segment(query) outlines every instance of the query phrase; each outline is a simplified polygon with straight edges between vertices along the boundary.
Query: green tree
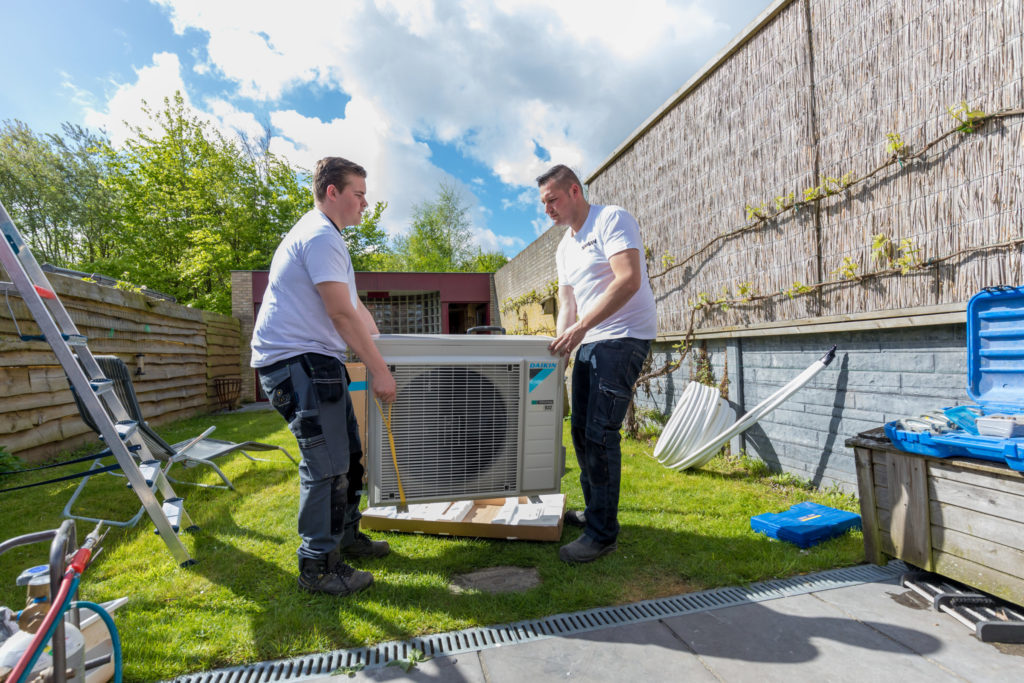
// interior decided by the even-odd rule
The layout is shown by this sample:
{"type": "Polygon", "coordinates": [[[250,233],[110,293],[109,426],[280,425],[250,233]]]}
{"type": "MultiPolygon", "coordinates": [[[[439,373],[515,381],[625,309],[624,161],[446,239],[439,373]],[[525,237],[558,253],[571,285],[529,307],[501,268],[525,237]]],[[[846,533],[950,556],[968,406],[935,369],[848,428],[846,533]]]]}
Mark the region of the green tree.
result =
{"type": "Polygon", "coordinates": [[[268,267],[277,243],[309,206],[309,190],[301,186],[294,171],[263,146],[228,139],[190,110],[178,93],[157,112],[146,107],[151,126],[135,128],[121,155],[111,181],[120,198],[120,236],[126,246],[122,256],[112,260],[107,267],[130,281],[173,294],[183,303],[225,313],[230,312],[230,271],[234,269],[258,269],[268,267]]]}
{"type": "Polygon", "coordinates": [[[383,270],[390,252],[387,233],[380,226],[380,222],[383,211],[387,208],[387,202],[376,202],[373,210],[365,213],[360,224],[346,229],[345,238],[352,261],[354,269],[358,271],[366,271],[383,270]]]}
{"type": "Polygon", "coordinates": [[[463,270],[470,272],[483,272],[492,273],[497,271],[509,261],[508,257],[501,252],[485,252],[479,248],[476,254],[471,260],[467,262],[463,270]]]}
{"type": "Polygon", "coordinates": [[[64,196],[67,201],[66,217],[75,234],[75,248],[68,265],[80,266],[113,258],[118,251],[117,197],[109,182],[116,160],[116,153],[106,137],[76,125],[65,123],[62,127],[64,135],[49,135],[52,147],[59,156],[59,168],[63,181],[64,196]]]}
{"type": "MultiPolygon", "coordinates": [[[[267,268],[279,240],[312,203],[309,191],[299,180],[295,170],[269,151],[269,131],[257,140],[227,138],[189,109],[179,92],[157,111],[145,106],[149,125],[136,127],[123,149],[115,150],[105,136],[66,123],[60,134],[37,135],[21,121],[6,121],[0,129],[0,197],[40,261],[100,273],[172,294],[182,303],[226,313],[230,312],[230,270],[267,268]]],[[[369,232],[368,250],[382,237],[369,232]]]]}
{"type": "Polygon", "coordinates": [[[62,175],[61,157],[49,138],[36,135],[24,122],[16,121],[5,121],[0,132],[0,199],[40,261],[66,267],[73,259],[74,245],[74,232],[69,221],[69,203],[65,196],[65,180],[62,175]]]}
{"type": "Polygon", "coordinates": [[[489,253],[473,247],[469,208],[461,194],[455,186],[441,182],[436,198],[416,205],[413,210],[412,228],[409,234],[395,238],[391,254],[383,261],[388,270],[431,272],[461,272],[485,270],[505,257],[499,253],[489,253]]]}

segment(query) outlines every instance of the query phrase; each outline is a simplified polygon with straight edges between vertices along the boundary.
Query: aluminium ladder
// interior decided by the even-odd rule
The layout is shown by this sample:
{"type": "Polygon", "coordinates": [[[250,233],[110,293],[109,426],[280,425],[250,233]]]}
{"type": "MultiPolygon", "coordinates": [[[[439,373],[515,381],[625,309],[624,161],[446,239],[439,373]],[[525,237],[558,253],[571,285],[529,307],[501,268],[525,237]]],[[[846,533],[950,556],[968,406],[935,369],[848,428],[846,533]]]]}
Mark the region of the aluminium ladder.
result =
{"type": "MultiPolygon", "coordinates": [[[[0,205],[0,226],[4,239],[0,240],[0,261],[13,282],[0,282],[0,292],[16,294],[22,298],[43,335],[21,335],[22,341],[46,341],[53,350],[83,405],[99,429],[102,437],[155,526],[159,534],[180,566],[188,566],[195,562],[179,537],[178,530],[196,528],[170,484],[160,463],[156,461],[137,431],[137,425],[118,398],[111,379],[106,378],[88,347],[86,337],[81,335],[1,202],[0,205]],[[157,491],[163,498],[162,504],[157,499],[157,491]],[[77,355],[70,349],[73,345],[77,350],[77,355]]],[[[81,517],[91,521],[108,521],[81,517]]]]}

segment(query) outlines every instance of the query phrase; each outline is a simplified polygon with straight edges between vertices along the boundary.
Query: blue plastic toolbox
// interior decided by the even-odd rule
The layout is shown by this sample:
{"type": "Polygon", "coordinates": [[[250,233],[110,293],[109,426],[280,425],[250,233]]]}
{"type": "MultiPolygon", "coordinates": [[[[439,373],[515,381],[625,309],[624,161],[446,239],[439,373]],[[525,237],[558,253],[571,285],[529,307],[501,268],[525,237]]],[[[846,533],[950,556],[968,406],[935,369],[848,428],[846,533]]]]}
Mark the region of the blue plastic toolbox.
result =
{"type": "Polygon", "coordinates": [[[764,513],[750,518],[751,530],[766,534],[770,537],[792,543],[802,548],[810,547],[830,538],[841,535],[851,529],[861,529],[861,519],[858,514],[837,509],[810,502],[804,502],[792,506],[789,510],[779,513],[764,513]]]}
{"type": "MultiPolygon", "coordinates": [[[[1024,288],[1016,287],[986,288],[970,299],[967,308],[967,345],[968,363],[967,392],[985,415],[1000,413],[1024,413],[1024,288]]],[[[1012,469],[1024,472],[1024,437],[1001,438],[996,436],[972,435],[961,429],[939,434],[901,430],[896,421],[885,424],[885,432],[894,445],[901,450],[936,457],[964,456],[1006,463],[1012,469]]]]}

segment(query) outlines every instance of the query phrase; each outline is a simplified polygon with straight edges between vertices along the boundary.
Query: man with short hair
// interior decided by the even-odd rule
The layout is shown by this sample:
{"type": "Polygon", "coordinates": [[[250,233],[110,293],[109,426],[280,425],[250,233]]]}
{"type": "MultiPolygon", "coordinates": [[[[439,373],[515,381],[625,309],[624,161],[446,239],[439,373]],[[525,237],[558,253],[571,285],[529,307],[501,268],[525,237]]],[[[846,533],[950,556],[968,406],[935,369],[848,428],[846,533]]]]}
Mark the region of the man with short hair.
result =
{"type": "Polygon", "coordinates": [[[341,157],[327,157],[318,161],[313,176],[315,206],[294,225],[274,252],[268,286],[255,325],[252,341],[252,366],[257,369],[264,392],[289,425],[301,449],[298,531],[300,536],[298,585],[305,590],[343,596],[357,592],[373,583],[372,575],[343,563],[342,557],[382,557],[391,550],[386,542],[372,540],[359,530],[358,496],[362,485],[361,445],[343,361],[350,347],[372,373],[372,393],[386,403],[396,399],[396,384],[371,337],[379,332],[374,320],[357,295],[355,277],[343,230],[359,223],[366,206],[366,169],[341,157]]]}
{"type": "Polygon", "coordinates": [[[565,165],[557,165],[537,178],[542,204],[555,225],[568,227],[556,251],[559,303],[556,339],[548,346],[552,354],[568,355],[578,347],[572,372],[571,435],[579,466],[585,511],[567,510],[564,522],[584,528],[582,536],[559,549],[560,560],[573,563],[590,562],[616,549],[619,526],[617,518],[621,467],[620,431],[636,382],[657,331],[655,303],[643,256],[644,250],[637,221],[622,207],[591,205],[586,201],[578,176],[565,165]]]}

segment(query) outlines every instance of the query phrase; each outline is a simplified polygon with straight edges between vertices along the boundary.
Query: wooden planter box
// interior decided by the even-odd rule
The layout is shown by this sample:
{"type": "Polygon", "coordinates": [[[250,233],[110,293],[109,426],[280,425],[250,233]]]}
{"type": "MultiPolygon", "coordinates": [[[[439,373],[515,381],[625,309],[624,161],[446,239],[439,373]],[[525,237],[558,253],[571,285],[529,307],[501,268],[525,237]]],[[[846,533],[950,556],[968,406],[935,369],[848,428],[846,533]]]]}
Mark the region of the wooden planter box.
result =
{"type": "Polygon", "coordinates": [[[849,439],[845,444],[854,448],[866,555],[868,561],[884,565],[891,557],[952,579],[1020,605],[1024,604],[1024,474],[999,463],[963,458],[940,459],[898,451],[887,439],[880,428],[849,439]]]}

